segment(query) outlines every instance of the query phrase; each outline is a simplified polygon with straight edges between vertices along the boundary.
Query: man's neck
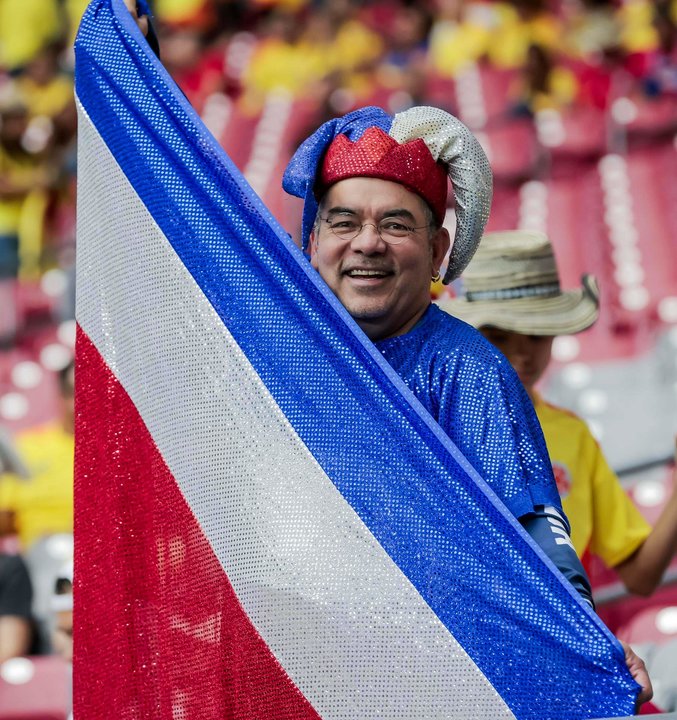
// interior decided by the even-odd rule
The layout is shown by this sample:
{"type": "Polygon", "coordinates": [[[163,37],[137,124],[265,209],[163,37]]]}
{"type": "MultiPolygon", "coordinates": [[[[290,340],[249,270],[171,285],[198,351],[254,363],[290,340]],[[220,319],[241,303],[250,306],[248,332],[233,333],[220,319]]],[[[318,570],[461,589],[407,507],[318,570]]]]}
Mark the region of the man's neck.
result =
{"type": "Polygon", "coordinates": [[[416,326],[426,312],[429,306],[429,304],[408,319],[401,325],[394,327],[390,324],[386,325],[376,320],[370,322],[368,319],[356,319],[357,323],[363,331],[372,342],[376,342],[407,334],[416,326]]]}

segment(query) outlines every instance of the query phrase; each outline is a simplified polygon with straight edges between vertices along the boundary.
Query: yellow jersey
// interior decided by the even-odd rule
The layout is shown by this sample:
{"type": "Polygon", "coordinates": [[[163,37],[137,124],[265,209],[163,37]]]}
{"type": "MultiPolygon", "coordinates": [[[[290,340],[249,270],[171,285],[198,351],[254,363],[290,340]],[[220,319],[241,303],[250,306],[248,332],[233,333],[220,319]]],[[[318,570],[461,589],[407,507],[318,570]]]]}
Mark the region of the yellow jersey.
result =
{"type": "Polygon", "coordinates": [[[629,557],[646,540],[652,529],[622,487],[585,422],[574,414],[547,403],[537,396],[535,408],[544,433],[563,507],[571,526],[571,539],[578,555],[584,562],[589,553],[596,555],[609,567],[614,567],[629,557]]]}
{"type": "Polygon", "coordinates": [[[27,550],[32,543],[46,535],[73,531],[73,482],[74,438],[57,423],[24,432],[16,439],[17,449],[32,474],[26,481],[9,475],[0,476],[0,509],[13,511],[22,548],[27,550]]]}

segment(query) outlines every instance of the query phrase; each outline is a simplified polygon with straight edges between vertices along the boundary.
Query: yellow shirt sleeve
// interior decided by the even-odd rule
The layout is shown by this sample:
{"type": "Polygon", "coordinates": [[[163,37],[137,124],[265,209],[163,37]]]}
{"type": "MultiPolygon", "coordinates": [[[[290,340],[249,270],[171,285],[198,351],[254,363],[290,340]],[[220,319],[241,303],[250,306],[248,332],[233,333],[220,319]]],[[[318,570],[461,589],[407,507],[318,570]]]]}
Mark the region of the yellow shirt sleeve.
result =
{"type": "Polygon", "coordinates": [[[589,440],[586,444],[587,461],[592,473],[593,507],[593,531],[591,541],[591,551],[598,556],[610,567],[614,567],[630,556],[646,540],[652,529],[622,487],[616,475],[610,467],[597,443],[588,431],[589,440]]]}
{"type": "Polygon", "coordinates": [[[536,411],[543,430],[565,512],[570,522],[572,542],[580,558],[589,551],[600,557],[608,567],[613,567],[629,557],[650,534],[651,528],[622,487],[618,478],[608,464],[599,446],[584,421],[572,413],[537,399],[536,411]]]}

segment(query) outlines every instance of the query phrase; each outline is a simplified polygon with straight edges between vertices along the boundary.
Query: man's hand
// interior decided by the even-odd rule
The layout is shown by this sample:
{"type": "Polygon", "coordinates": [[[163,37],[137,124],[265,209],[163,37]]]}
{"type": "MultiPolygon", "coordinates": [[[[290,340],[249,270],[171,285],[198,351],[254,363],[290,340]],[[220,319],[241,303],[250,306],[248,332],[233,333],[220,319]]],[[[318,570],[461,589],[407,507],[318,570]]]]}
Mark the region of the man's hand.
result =
{"type": "Polygon", "coordinates": [[[139,16],[137,8],[136,0],[124,0],[125,5],[136,22],[143,35],[147,36],[149,28],[149,21],[147,15],[143,15],[139,16]]]}
{"type": "Polygon", "coordinates": [[[637,655],[627,643],[621,641],[625,654],[625,659],[628,669],[635,680],[642,688],[637,699],[636,705],[637,709],[644,703],[650,700],[653,696],[653,691],[652,686],[644,661],[637,655]]]}

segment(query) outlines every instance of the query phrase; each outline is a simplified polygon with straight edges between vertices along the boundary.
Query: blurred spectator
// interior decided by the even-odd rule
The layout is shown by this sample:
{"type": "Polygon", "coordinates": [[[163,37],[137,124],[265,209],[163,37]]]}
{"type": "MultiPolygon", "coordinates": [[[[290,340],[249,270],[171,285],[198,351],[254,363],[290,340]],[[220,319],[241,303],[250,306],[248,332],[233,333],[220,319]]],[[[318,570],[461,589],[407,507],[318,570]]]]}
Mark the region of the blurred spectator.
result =
{"type": "Polygon", "coordinates": [[[73,402],[74,380],[74,368],[72,362],[59,373],[59,387],[61,399],[61,417],[50,425],[26,431],[17,438],[18,449],[27,464],[32,475],[30,481],[4,476],[0,482],[0,511],[13,513],[22,548],[27,550],[37,539],[53,533],[70,533],[73,528],[73,451],[74,407],[73,402]]]}
{"type": "Polygon", "coordinates": [[[620,29],[614,2],[607,0],[585,0],[577,3],[570,3],[575,8],[566,18],[566,27],[563,38],[563,47],[574,57],[578,59],[586,59],[597,55],[618,44],[619,40],[620,29]]]}
{"type": "Polygon", "coordinates": [[[274,90],[286,90],[296,94],[300,93],[317,74],[313,61],[307,63],[298,49],[298,42],[302,29],[302,25],[295,14],[281,10],[272,10],[259,27],[262,35],[244,75],[244,82],[248,91],[247,95],[254,107],[258,107],[263,101],[265,94],[274,90]]]}
{"type": "Polygon", "coordinates": [[[25,142],[30,116],[26,99],[19,90],[16,83],[9,81],[0,88],[0,342],[7,342],[15,335],[17,328],[15,301],[17,276],[19,272],[21,255],[34,256],[40,252],[44,219],[46,190],[54,183],[55,169],[47,161],[44,155],[30,152],[26,149],[25,142]]]}
{"type": "Polygon", "coordinates": [[[379,86],[386,89],[405,93],[396,107],[387,107],[391,111],[399,111],[424,100],[423,94],[425,75],[428,59],[428,42],[433,20],[430,13],[424,4],[409,4],[399,9],[392,21],[386,37],[386,46],[375,73],[375,78],[379,86]]]}
{"type": "Polygon", "coordinates": [[[54,627],[52,645],[55,652],[68,662],[72,662],[73,656],[73,564],[70,563],[63,567],[55,581],[54,592],[51,601],[51,607],[54,617],[54,627]]]}
{"type": "Polygon", "coordinates": [[[70,50],[74,42],[81,18],[90,0],[61,0],[61,4],[65,15],[67,30],[65,37],[66,48],[70,50]]]}
{"type": "Polygon", "coordinates": [[[173,25],[177,27],[194,26],[204,21],[204,17],[208,12],[208,6],[211,4],[206,0],[155,0],[152,4],[155,16],[159,22],[173,25]]]}
{"type": "Polygon", "coordinates": [[[49,147],[68,145],[74,137],[76,128],[76,120],[72,76],[60,70],[59,59],[60,45],[50,44],[41,49],[26,65],[16,81],[17,87],[27,106],[30,123],[28,129],[31,133],[32,151],[41,151],[49,147]]]}
{"type": "Polygon", "coordinates": [[[315,15],[330,28],[334,28],[329,44],[325,44],[320,37],[314,39],[309,31],[304,32],[304,39],[314,43],[318,54],[328,53],[332,56],[327,69],[324,76],[337,74],[345,87],[359,94],[368,89],[370,82],[367,76],[371,73],[380,60],[383,50],[383,39],[378,31],[369,27],[360,15],[359,4],[352,0],[330,0],[315,10],[315,15]]]}
{"type": "Polygon", "coordinates": [[[26,64],[17,78],[17,85],[27,105],[31,118],[43,116],[53,118],[72,102],[73,82],[70,76],[60,72],[59,67],[59,46],[55,44],[49,44],[39,50],[31,60],[26,64]]]}
{"type": "Polygon", "coordinates": [[[659,41],[658,32],[654,24],[654,3],[647,0],[630,0],[621,4],[617,11],[619,34],[619,43],[625,51],[631,53],[652,51],[657,47],[659,41]]]}
{"type": "Polygon", "coordinates": [[[571,524],[571,540],[584,565],[591,554],[600,557],[607,566],[615,569],[628,591],[646,596],[655,591],[677,551],[677,490],[673,492],[652,529],[624,491],[585,422],[571,412],[545,402],[534,388],[549,366],[554,336],[580,333],[594,324],[598,317],[599,293],[594,277],[584,275],[581,289],[563,292],[551,244],[544,233],[519,230],[486,234],[463,276],[463,295],[445,305],[449,312],[478,328],[486,338],[504,354],[517,373],[533,403],[544,434],[564,510],[571,524]]]}
{"type": "Polygon", "coordinates": [[[511,4],[499,1],[495,4],[497,19],[492,39],[487,48],[487,55],[492,64],[500,68],[520,68],[526,64],[530,45],[536,45],[555,50],[560,44],[562,29],[560,19],[547,9],[547,3],[540,0],[521,0],[511,4]]]}
{"type": "Polygon", "coordinates": [[[353,3],[334,0],[323,7],[307,10],[304,15],[281,10],[272,10],[261,23],[262,37],[243,78],[247,88],[248,106],[259,108],[266,94],[272,91],[286,91],[297,97],[313,96],[318,83],[331,76],[338,76],[345,87],[360,92],[364,86],[364,79],[359,77],[359,72],[380,56],[382,43],[378,35],[370,30],[359,20],[353,3]]]}
{"type": "Polygon", "coordinates": [[[0,68],[18,70],[32,59],[42,47],[60,37],[64,28],[58,0],[1,0],[0,5],[0,68]]]}
{"type": "Polygon", "coordinates": [[[252,5],[264,8],[278,8],[287,11],[297,11],[308,4],[308,0],[251,0],[252,5]]]}
{"type": "Polygon", "coordinates": [[[205,45],[201,32],[193,27],[166,29],[160,33],[163,64],[194,107],[200,112],[206,98],[212,93],[223,89],[225,85],[223,61],[223,53],[211,53],[205,45]]]}
{"type": "MultiPolygon", "coordinates": [[[[651,31],[646,31],[645,43],[634,42],[625,66],[641,82],[641,88],[647,96],[654,97],[665,94],[677,94],[677,2],[666,0],[659,0],[652,6],[650,17],[643,17],[644,22],[651,21],[651,31]]],[[[632,30],[628,27],[628,33],[632,39],[632,30]]]]}
{"type": "Polygon", "coordinates": [[[486,54],[497,19],[491,8],[485,4],[475,3],[466,3],[461,0],[435,0],[435,14],[430,32],[429,45],[429,54],[430,64],[434,71],[442,76],[454,76],[470,64],[478,62],[486,54]]]}
{"type": "Polygon", "coordinates": [[[574,103],[578,94],[578,82],[573,72],[568,68],[556,62],[551,52],[539,45],[533,44],[528,49],[527,60],[522,71],[519,85],[515,92],[518,108],[523,108],[532,114],[547,109],[559,109],[567,107],[574,103]]]}
{"type": "Polygon", "coordinates": [[[28,570],[22,558],[18,555],[0,553],[0,663],[12,657],[29,654],[33,640],[33,626],[31,613],[32,597],[32,588],[28,570]]]}

